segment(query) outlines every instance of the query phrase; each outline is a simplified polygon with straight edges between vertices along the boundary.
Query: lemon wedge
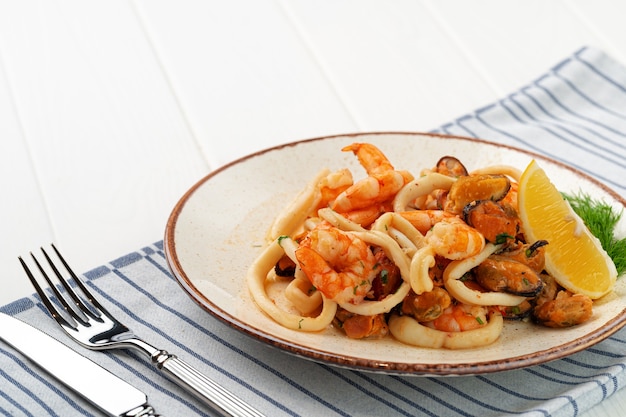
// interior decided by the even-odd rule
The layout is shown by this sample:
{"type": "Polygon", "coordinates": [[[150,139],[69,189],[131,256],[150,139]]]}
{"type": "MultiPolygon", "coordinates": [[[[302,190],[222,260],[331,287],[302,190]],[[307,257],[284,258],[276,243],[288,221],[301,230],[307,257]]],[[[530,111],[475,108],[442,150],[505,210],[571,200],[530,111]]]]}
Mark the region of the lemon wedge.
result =
{"type": "Polygon", "coordinates": [[[550,180],[542,168],[533,159],[520,178],[518,195],[519,213],[527,241],[531,243],[541,239],[548,241],[545,254],[545,269],[563,287],[572,292],[586,295],[593,299],[598,299],[611,291],[617,278],[617,271],[613,262],[596,237],[591,234],[580,218],[573,210],[550,180]]]}

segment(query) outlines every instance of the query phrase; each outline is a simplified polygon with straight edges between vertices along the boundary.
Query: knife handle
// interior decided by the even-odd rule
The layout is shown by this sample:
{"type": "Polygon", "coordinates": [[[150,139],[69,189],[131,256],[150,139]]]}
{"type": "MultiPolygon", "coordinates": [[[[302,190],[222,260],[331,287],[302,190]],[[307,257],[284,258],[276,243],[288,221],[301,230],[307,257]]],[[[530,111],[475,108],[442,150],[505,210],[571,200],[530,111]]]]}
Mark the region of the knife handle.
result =
{"type": "Polygon", "coordinates": [[[156,365],[158,369],[162,370],[170,379],[196,396],[209,406],[222,417],[265,417],[261,413],[234,395],[181,359],[165,351],[161,350],[157,355],[153,356],[153,361],[156,365]]]}
{"type": "Polygon", "coordinates": [[[154,410],[149,404],[144,404],[144,405],[129,411],[125,413],[120,417],[164,417],[159,414],[155,414],[154,410]]]}

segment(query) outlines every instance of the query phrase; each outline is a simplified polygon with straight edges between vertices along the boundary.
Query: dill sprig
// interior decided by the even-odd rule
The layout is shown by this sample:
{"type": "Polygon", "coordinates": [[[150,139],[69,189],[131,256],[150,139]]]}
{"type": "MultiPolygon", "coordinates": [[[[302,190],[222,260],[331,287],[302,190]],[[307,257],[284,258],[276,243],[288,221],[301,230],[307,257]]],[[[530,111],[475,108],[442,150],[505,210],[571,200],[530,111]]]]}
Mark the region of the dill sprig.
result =
{"type": "Polygon", "coordinates": [[[614,234],[615,227],[620,220],[624,210],[617,212],[607,203],[593,198],[587,194],[580,192],[577,194],[562,193],[574,211],[583,221],[593,235],[597,237],[602,246],[614,263],[619,276],[626,272],[626,238],[618,239],[614,234]]]}

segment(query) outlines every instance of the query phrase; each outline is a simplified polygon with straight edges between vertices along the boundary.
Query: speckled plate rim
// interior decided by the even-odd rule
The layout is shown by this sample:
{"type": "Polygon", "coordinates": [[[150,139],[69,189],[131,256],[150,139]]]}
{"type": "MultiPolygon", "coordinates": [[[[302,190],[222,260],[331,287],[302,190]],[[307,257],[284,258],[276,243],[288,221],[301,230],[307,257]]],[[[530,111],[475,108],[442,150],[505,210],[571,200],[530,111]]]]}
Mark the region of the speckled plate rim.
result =
{"type": "MultiPolygon", "coordinates": [[[[421,376],[454,376],[482,374],[523,368],[548,362],[574,354],[604,340],[626,325],[626,304],[613,316],[600,326],[578,338],[537,351],[495,360],[473,360],[456,362],[392,361],[376,359],[341,353],[316,346],[309,346],[305,343],[272,334],[252,325],[232,312],[222,308],[212,295],[199,288],[196,279],[186,269],[177,249],[177,230],[182,213],[200,188],[210,186],[212,179],[227,172],[231,168],[268,153],[294,147],[312,142],[346,139],[357,141],[364,138],[375,138],[383,140],[385,136],[408,136],[422,139],[470,141],[480,147],[494,147],[522,154],[534,159],[555,165],[596,186],[621,207],[626,207],[626,200],[610,188],[584,173],[553,159],[525,150],[480,139],[442,134],[398,131],[399,132],[366,132],[343,134],[313,138],[283,144],[255,152],[231,162],[208,174],[192,186],[180,199],[174,207],[166,224],[164,239],[164,247],[167,263],[180,286],[193,301],[216,318],[233,328],[261,342],[277,348],[282,351],[302,358],[347,368],[382,373],[421,376]]],[[[236,276],[239,281],[245,286],[245,276],[236,276]]],[[[451,356],[459,351],[447,351],[451,356]]],[[[408,347],[412,350],[422,348],[408,347]]],[[[260,227],[267,228],[269,224],[260,227]]]]}

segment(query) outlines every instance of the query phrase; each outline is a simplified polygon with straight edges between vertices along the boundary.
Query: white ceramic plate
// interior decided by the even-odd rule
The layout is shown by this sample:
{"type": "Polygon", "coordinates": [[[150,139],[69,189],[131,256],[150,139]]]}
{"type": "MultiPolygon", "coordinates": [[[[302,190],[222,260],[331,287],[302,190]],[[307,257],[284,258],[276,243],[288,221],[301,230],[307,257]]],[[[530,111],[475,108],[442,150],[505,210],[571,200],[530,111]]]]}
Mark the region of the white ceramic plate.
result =
{"type": "MultiPolygon", "coordinates": [[[[576,192],[581,189],[595,197],[606,199],[621,210],[626,204],[618,195],[584,174],[553,161],[519,150],[472,139],[416,133],[372,133],[336,136],[303,141],[277,147],[245,157],[211,173],[196,184],[182,197],[169,218],[165,234],[165,250],[169,265],[182,287],[195,302],[219,319],[254,338],[301,357],[345,367],[390,373],[421,375],[468,375],[515,369],[554,360],[584,349],[608,337],[626,324],[626,279],[619,279],[613,293],[596,302],[592,319],[577,327],[557,330],[520,322],[506,322],[502,337],[490,346],[477,349],[461,350],[425,349],[401,344],[390,336],[381,340],[351,340],[331,328],[319,333],[305,333],[283,328],[260,311],[250,297],[245,282],[246,271],[260,251],[267,231],[274,217],[322,167],[333,169],[349,167],[358,179],[364,173],[353,154],[342,152],[340,148],[353,142],[369,142],[379,146],[396,168],[418,173],[422,168],[432,167],[442,155],[456,155],[469,170],[495,164],[508,164],[523,170],[534,157],[560,190],[576,192]]],[[[626,222],[621,221],[618,234],[626,235],[626,222]]]]}

